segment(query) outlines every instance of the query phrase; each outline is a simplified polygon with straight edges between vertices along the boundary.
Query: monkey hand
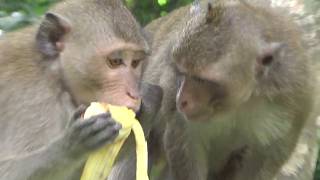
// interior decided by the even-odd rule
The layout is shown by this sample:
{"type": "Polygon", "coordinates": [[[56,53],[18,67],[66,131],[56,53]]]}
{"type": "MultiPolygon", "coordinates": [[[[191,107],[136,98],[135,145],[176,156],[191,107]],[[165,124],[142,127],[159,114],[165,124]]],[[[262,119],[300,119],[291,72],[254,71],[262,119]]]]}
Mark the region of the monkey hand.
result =
{"type": "Polygon", "coordinates": [[[70,121],[67,129],[64,135],[63,140],[63,148],[65,148],[65,152],[68,152],[68,157],[73,157],[80,160],[84,160],[88,158],[89,153],[95,150],[100,148],[105,145],[113,142],[118,135],[121,128],[121,125],[112,119],[110,114],[106,113],[91,117],[85,120],[84,120],[82,116],[86,110],[86,106],[80,106],[76,111],[70,121]]]}
{"type": "Polygon", "coordinates": [[[149,180],[147,171],[148,167],[147,163],[148,161],[148,157],[147,146],[143,130],[139,122],[135,117],[136,115],[134,111],[130,110],[126,107],[114,106],[109,104],[92,102],[90,106],[85,112],[84,117],[90,117],[107,111],[110,112],[112,117],[118,122],[122,124],[122,128],[119,135],[114,143],[108,145],[91,154],[87,161],[82,175],[81,180],[103,180],[108,177],[113,165],[116,158],[123,144],[130,134],[132,129],[135,137],[136,147],[136,155],[137,159],[136,166],[136,180],[149,180]]]}
{"type": "Polygon", "coordinates": [[[142,98],[142,103],[141,108],[138,114],[137,115],[137,120],[138,118],[143,127],[145,132],[145,135],[148,135],[151,128],[152,122],[151,122],[159,111],[161,105],[163,93],[162,89],[160,86],[154,85],[147,83],[143,83],[142,86],[141,90],[142,98]]]}

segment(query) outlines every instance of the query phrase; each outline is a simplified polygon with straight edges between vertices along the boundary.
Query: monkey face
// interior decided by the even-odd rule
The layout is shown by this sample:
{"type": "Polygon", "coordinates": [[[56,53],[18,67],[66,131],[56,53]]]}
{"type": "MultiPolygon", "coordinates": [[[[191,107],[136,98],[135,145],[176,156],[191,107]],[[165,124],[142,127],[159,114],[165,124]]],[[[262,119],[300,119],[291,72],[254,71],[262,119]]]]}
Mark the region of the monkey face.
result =
{"type": "MultiPolygon", "coordinates": [[[[295,82],[289,82],[290,86],[285,87],[283,76],[280,74],[291,74],[290,69],[283,68],[288,66],[289,61],[285,61],[288,55],[287,50],[282,43],[267,43],[263,40],[259,40],[265,45],[257,48],[247,43],[249,40],[238,38],[238,42],[229,45],[225,45],[225,55],[216,57],[216,51],[209,51],[193,53],[189,49],[190,53],[184,50],[185,54],[174,57],[175,66],[180,78],[179,84],[179,88],[176,99],[178,109],[182,113],[190,120],[199,121],[215,119],[217,116],[229,114],[236,112],[242,107],[247,106],[257,98],[266,97],[270,99],[275,98],[280,94],[290,92],[295,82]],[[196,60],[191,57],[200,57],[200,60],[196,60]]],[[[292,57],[290,61],[296,61],[292,57]]],[[[211,48],[216,46],[210,45],[211,48]]]]}
{"type": "Polygon", "coordinates": [[[63,66],[65,67],[64,71],[65,77],[71,91],[79,104],[86,104],[93,101],[105,102],[108,103],[121,106],[126,106],[138,112],[141,103],[140,90],[140,82],[142,70],[142,61],[144,61],[146,52],[136,44],[125,43],[118,40],[111,44],[113,44],[112,48],[97,48],[94,52],[96,53],[83,56],[87,59],[83,64],[74,64],[67,60],[63,66]]]}
{"type": "Polygon", "coordinates": [[[126,106],[136,111],[140,109],[141,99],[139,92],[142,69],[142,62],[145,58],[149,47],[145,39],[141,28],[129,11],[125,8],[111,8],[116,4],[112,4],[121,2],[112,2],[105,1],[108,11],[103,7],[97,7],[92,15],[81,17],[81,21],[76,17],[65,14],[60,15],[51,13],[47,14],[39,29],[37,36],[37,44],[40,51],[44,57],[55,64],[54,68],[58,69],[65,89],[71,94],[76,105],[85,104],[96,101],[122,106],[126,106]],[[109,13],[113,14],[109,18],[123,18],[123,21],[116,21],[104,17],[109,13]],[[84,23],[86,28],[83,29],[84,23]]]}
{"type": "Polygon", "coordinates": [[[249,101],[258,96],[274,96],[278,93],[283,90],[281,81],[281,74],[291,73],[280,65],[289,61],[282,61],[285,52],[281,43],[271,43],[261,38],[252,39],[252,37],[230,32],[229,36],[222,38],[208,27],[192,37],[188,37],[188,41],[181,41],[182,45],[178,40],[173,56],[173,59],[177,73],[180,77],[179,90],[176,99],[178,109],[190,120],[199,121],[210,120],[236,112],[242,107],[248,105],[249,101]]]}
{"type": "Polygon", "coordinates": [[[248,98],[246,93],[252,92],[246,88],[251,87],[249,78],[245,77],[244,78],[245,74],[237,74],[227,73],[230,71],[219,67],[220,71],[218,71],[214,66],[221,66],[216,64],[217,65],[208,65],[207,68],[203,68],[201,72],[197,73],[191,73],[191,71],[183,71],[183,73],[179,73],[179,85],[178,92],[176,98],[177,106],[178,110],[186,116],[188,120],[197,121],[207,121],[215,118],[220,114],[225,114],[226,111],[233,110],[237,106],[245,102],[248,98]],[[247,78],[247,82],[242,83],[242,79],[247,78]]]}
{"type": "Polygon", "coordinates": [[[101,101],[106,102],[117,105],[125,106],[137,111],[139,110],[141,104],[140,87],[140,82],[142,71],[142,62],[145,58],[145,52],[142,50],[137,48],[133,45],[134,46],[121,49],[114,50],[105,57],[105,68],[109,69],[103,72],[102,77],[105,77],[105,79],[100,79],[100,91],[97,96],[101,101]]]}
{"type": "Polygon", "coordinates": [[[219,108],[223,107],[224,100],[226,96],[226,92],[223,86],[217,83],[208,81],[201,78],[182,75],[180,80],[180,84],[176,98],[177,106],[178,110],[185,115],[188,119],[196,121],[205,121],[210,119],[213,115],[219,108]]]}

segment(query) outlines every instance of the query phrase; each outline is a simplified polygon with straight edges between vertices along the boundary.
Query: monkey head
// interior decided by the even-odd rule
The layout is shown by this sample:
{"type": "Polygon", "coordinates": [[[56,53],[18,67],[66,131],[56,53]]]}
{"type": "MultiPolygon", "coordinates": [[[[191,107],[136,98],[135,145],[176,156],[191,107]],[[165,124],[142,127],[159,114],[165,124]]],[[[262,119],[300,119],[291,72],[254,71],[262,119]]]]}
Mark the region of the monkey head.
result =
{"type": "Polygon", "coordinates": [[[99,101],[117,105],[126,106],[137,111],[140,107],[141,99],[139,92],[142,69],[141,64],[149,50],[149,48],[143,34],[142,29],[129,11],[124,5],[121,0],[79,0],[71,0],[63,2],[72,4],[73,9],[67,11],[62,8],[67,7],[62,3],[53,9],[52,12],[46,14],[38,30],[36,39],[38,48],[40,52],[51,65],[51,67],[58,67],[61,80],[70,92],[76,104],[87,104],[93,101],[99,101]]]}
{"type": "Polygon", "coordinates": [[[277,96],[295,91],[297,86],[302,86],[299,82],[305,77],[291,78],[287,78],[297,73],[301,74],[309,72],[301,72],[307,69],[299,66],[306,66],[304,62],[298,62],[304,58],[300,55],[301,47],[298,41],[291,38],[295,32],[288,27],[283,26],[280,18],[274,17],[266,11],[256,12],[254,8],[249,5],[242,2],[233,1],[227,2],[216,1],[216,4],[206,3],[197,4],[193,6],[182,30],[173,42],[173,60],[178,78],[178,92],[176,97],[177,107],[180,112],[186,116],[188,120],[197,121],[201,122],[218,118],[222,119],[221,115],[226,115],[235,114],[240,109],[251,105],[262,98],[271,100],[276,100],[277,96]],[[273,21],[269,21],[266,17],[270,17],[273,21]],[[259,17],[259,13],[264,14],[259,17]]]}

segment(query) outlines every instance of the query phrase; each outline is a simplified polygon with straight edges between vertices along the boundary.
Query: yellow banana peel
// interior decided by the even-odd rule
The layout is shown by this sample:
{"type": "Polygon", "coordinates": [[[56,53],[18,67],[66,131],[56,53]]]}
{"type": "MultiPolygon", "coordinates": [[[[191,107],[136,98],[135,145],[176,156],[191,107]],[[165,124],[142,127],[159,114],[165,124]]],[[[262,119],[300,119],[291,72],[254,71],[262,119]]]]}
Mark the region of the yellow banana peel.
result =
{"type": "Polygon", "coordinates": [[[90,155],[85,165],[84,170],[81,177],[81,180],[106,180],[112,168],[114,162],[123,144],[130,134],[132,129],[133,133],[134,132],[136,144],[136,154],[137,158],[136,167],[136,180],[149,180],[147,172],[148,163],[147,144],[145,139],[143,130],[139,122],[135,117],[135,113],[131,110],[125,107],[114,106],[107,104],[93,102],[88,108],[84,114],[84,118],[86,119],[92,116],[98,115],[109,111],[113,119],[121,124],[122,128],[119,132],[119,134],[114,143],[105,146],[90,155]]]}

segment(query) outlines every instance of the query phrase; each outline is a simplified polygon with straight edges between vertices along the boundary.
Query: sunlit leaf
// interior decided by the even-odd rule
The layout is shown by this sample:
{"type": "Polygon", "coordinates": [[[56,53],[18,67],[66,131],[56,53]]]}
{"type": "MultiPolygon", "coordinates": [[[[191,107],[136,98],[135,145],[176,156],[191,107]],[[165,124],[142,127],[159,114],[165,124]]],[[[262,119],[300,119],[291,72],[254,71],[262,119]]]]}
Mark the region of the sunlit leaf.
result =
{"type": "Polygon", "coordinates": [[[158,4],[161,6],[163,6],[167,4],[168,2],[168,0],[158,0],[158,4]]]}

